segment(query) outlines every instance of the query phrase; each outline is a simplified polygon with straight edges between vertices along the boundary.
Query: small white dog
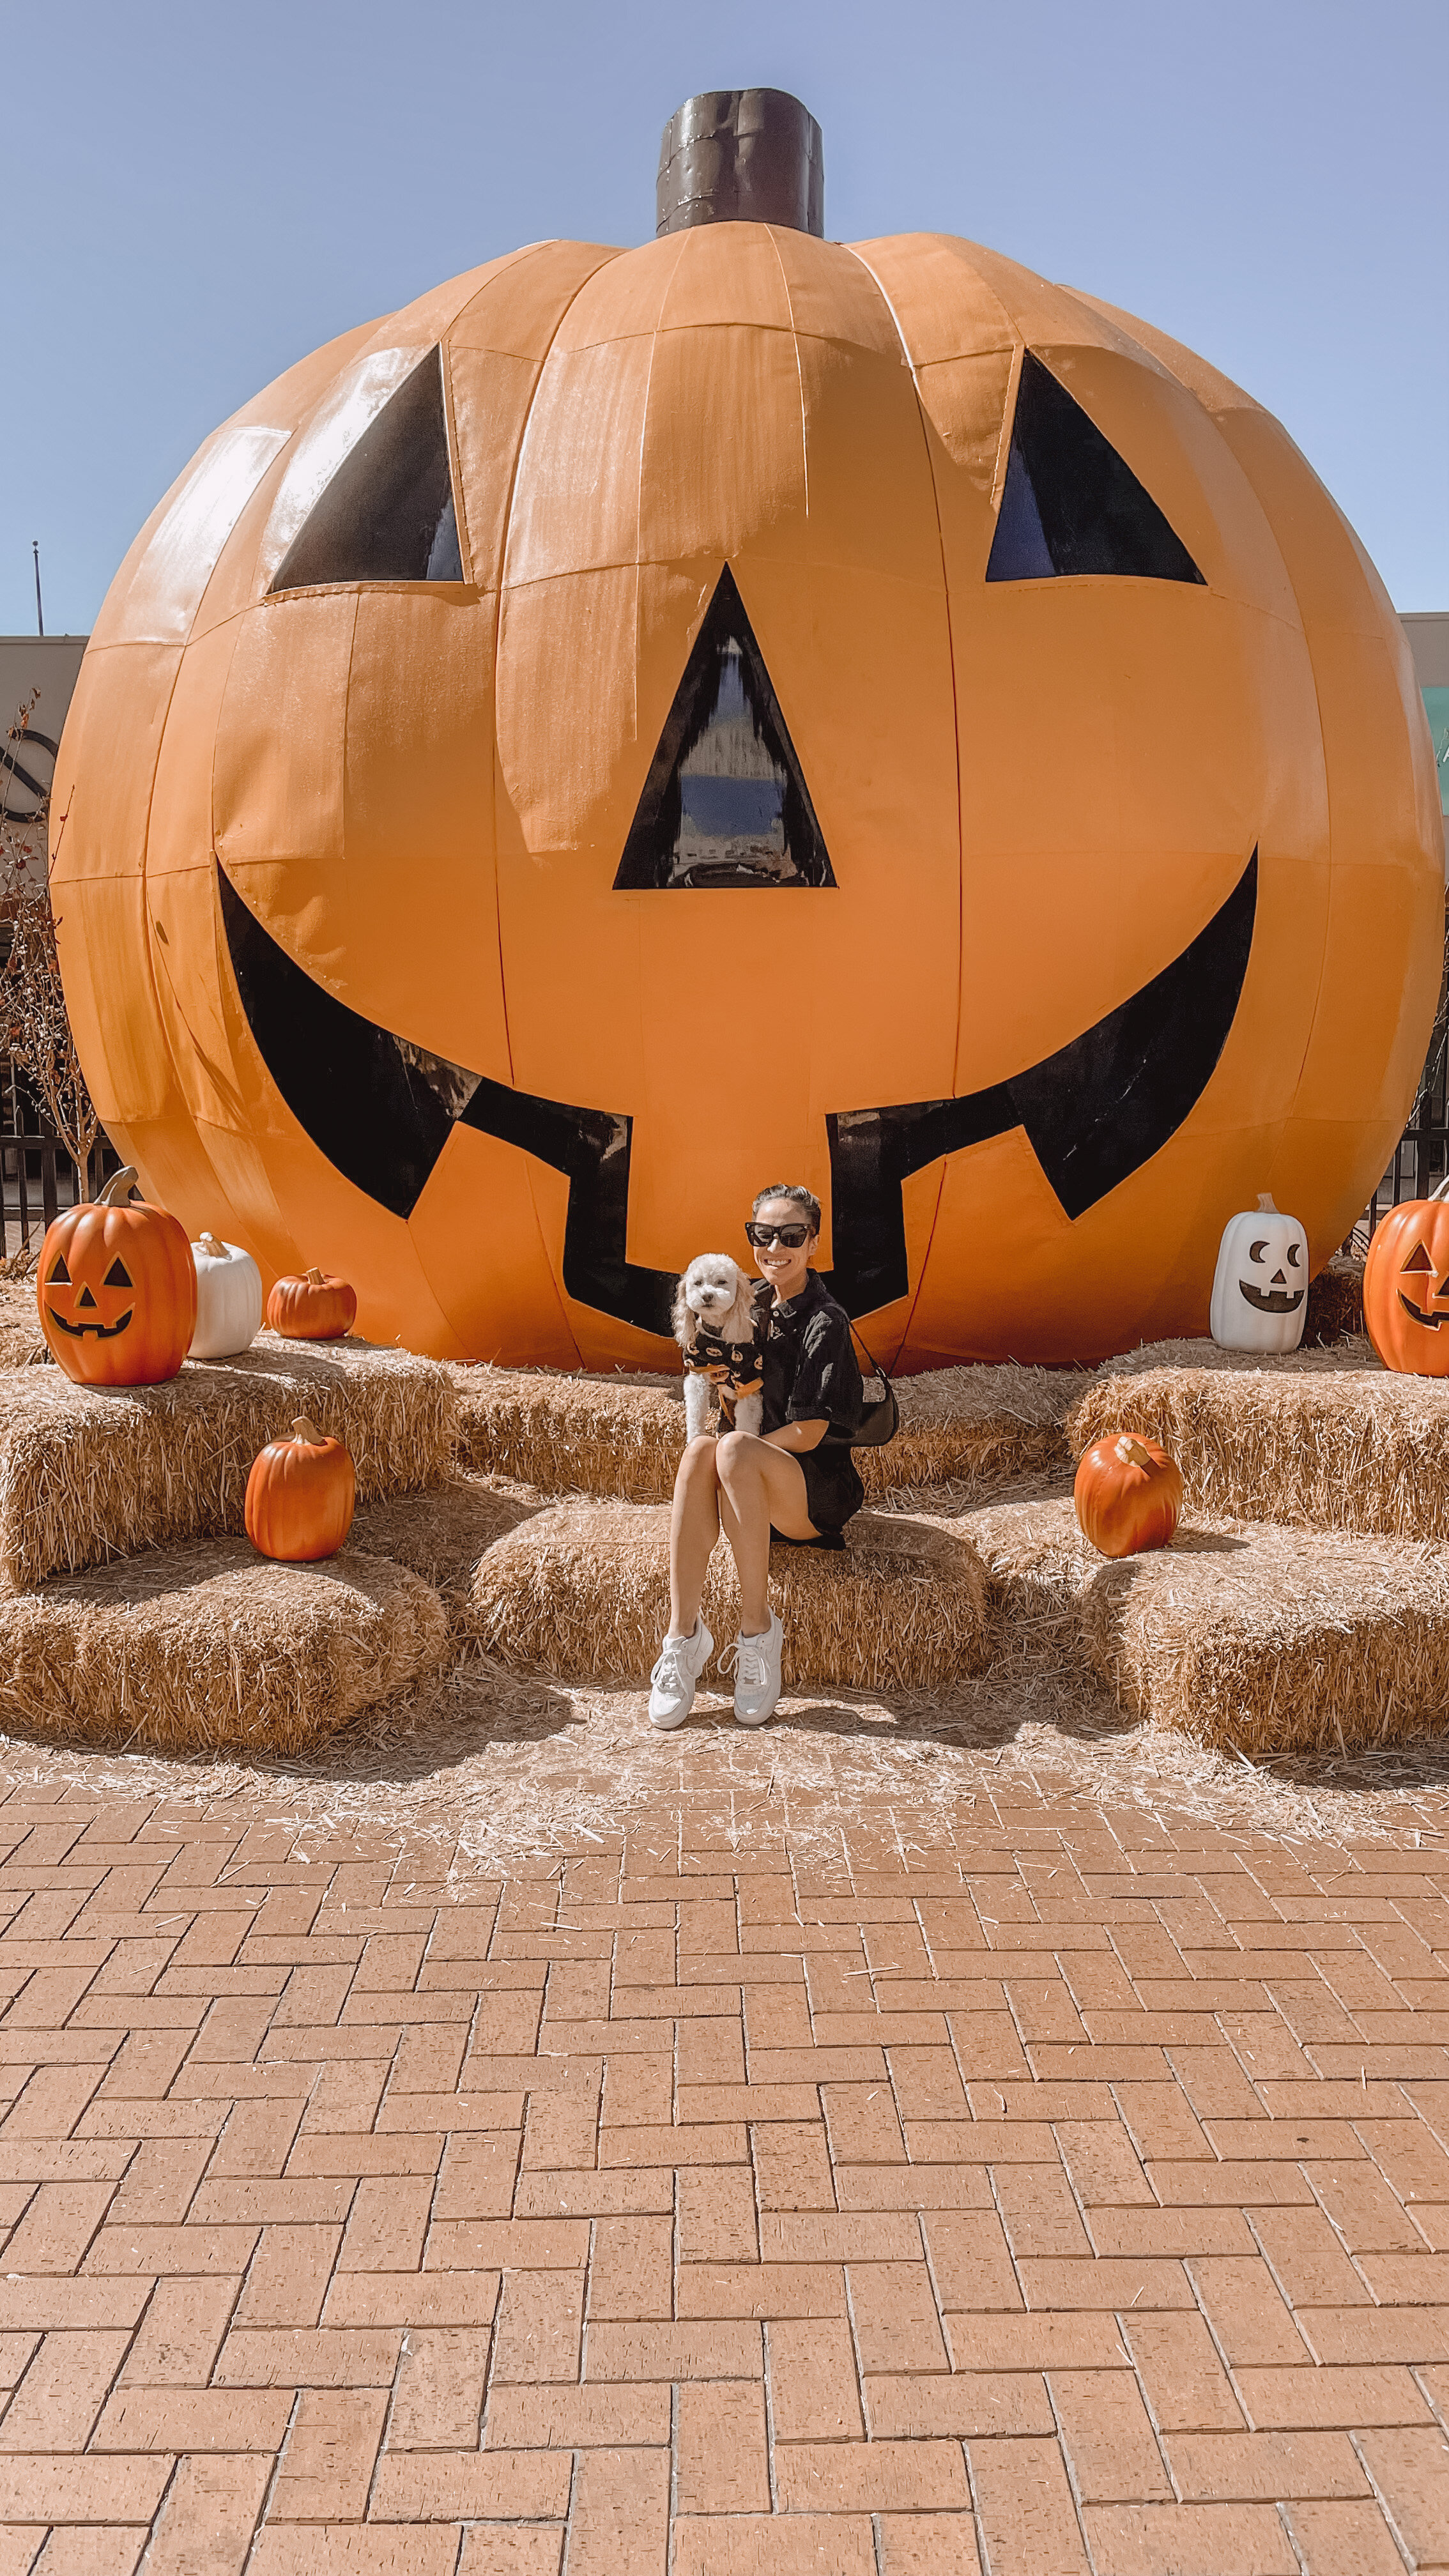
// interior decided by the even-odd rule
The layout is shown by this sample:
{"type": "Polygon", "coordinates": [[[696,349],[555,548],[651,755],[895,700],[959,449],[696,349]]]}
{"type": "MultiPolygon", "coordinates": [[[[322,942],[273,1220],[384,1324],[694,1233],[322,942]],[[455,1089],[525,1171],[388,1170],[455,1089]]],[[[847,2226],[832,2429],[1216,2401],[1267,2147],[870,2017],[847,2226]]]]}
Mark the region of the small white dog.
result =
{"type": "Polygon", "coordinates": [[[674,1332],[684,1354],[686,1437],[691,1441],[708,1429],[712,1389],[720,1392],[728,1426],[732,1407],[734,1428],[758,1435],[762,1418],[764,1319],[756,1302],[764,1293],[729,1255],[709,1254],[695,1257],[679,1281],[673,1311],[674,1332]]]}

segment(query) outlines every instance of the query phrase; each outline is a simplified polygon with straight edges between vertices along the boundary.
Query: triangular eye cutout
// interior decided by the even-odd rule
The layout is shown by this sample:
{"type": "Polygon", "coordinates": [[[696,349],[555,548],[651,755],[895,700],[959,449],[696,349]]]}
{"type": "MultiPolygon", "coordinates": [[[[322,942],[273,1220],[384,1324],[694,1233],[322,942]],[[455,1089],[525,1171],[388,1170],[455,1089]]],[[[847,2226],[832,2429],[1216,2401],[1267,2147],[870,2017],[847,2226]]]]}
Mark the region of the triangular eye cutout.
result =
{"type": "Polygon", "coordinates": [[[102,1284],[109,1289],[130,1289],[134,1283],[121,1260],[117,1257],[109,1267],[102,1284]]]}
{"type": "Polygon", "coordinates": [[[463,576],[449,463],[440,348],[428,353],[373,419],[325,488],[293,541],[271,584],[274,594],[317,585],[369,581],[460,581],[463,576]]]}
{"type": "Polygon", "coordinates": [[[1416,1272],[1424,1273],[1432,1272],[1434,1265],[1423,1243],[1416,1243],[1414,1249],[1403,1266],[1403,1273],[1416,1272]]]}
{"type": "Polygon", "coordinates": [[[616,889],[835,886],[834,873],[796,753],[734,577],[724,566],[659,740],[614,882],[616,889]]]}
{"type": "Polygon", "coordinates": [[[47,1281],[48,1285],[71,1284],[71,1276],[63,1255],[58,1254],[47,1281]]]}
{"type": "Polygon", "coordinates": [[[1205,578],[1155,502],[1106,437],[1065,388],[1029,349],[1024,352],[1005,485],[986,574],[989,582],[1076,575],[1129,576],[1202,584],[1205,578]]]}

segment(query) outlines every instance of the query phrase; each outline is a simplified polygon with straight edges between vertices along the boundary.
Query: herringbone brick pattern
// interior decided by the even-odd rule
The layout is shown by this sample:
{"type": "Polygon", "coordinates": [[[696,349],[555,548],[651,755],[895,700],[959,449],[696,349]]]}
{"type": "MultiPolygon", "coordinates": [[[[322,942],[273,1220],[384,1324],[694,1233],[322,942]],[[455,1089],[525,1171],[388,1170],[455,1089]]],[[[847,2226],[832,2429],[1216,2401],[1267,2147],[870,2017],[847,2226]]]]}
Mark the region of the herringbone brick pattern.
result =
{"type": "Polygon", "coordinates": [[[970,2576],[1366,2576],[1449,2567],[1449,1842],[1421,1835],[1344,1850],[1040,1800],[967,1806],[952,1840],[915,1848],[896,1817],[797,1831],[774,1806],[661,1805],[625,1831],[480,1881],[439,1847],[288,1818],[250,1792],[207,1807],[107,1798],[15,1779],[0,1810],[0,2222],[0,2576],[521,2576],[970,2576]]]}

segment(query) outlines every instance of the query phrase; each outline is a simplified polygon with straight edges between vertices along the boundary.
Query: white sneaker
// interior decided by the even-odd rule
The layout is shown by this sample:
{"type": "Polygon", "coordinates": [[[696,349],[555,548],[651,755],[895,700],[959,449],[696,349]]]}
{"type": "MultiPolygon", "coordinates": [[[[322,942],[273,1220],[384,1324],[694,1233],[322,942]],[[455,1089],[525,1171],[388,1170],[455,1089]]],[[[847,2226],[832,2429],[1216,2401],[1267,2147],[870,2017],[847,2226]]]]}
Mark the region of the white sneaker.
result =
{"type": "Polygon", "coordinates": [[[666,1636],[652,1674],[648,1716],[653,1727],[667,1731],[681,1725],[691,1710],[699,1677],[713,1651],[714,1639],[701,1619],[697,1618],[693,1633],[689,1637],[666,1636]]]}
{"type": "Polygon", "coordinates": [[[759,1636],[740,1636],[726,1652],[725,1665],[733,1657],[735,1675],[734,1712],[736,1723],[749,1727],[763,1726],[773,1715],[780,1695],[783,1631],[779,1618],[772,1613],[768,1630],[759,1636]]]}

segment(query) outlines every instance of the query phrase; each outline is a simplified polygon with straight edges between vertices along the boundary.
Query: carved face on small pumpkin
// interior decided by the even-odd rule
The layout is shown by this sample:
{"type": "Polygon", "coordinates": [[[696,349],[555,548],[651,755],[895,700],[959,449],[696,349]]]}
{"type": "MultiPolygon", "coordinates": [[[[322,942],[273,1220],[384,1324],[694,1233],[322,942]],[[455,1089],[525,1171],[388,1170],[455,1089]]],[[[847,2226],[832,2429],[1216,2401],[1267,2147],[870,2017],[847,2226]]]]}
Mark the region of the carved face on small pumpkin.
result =
{"type": "MultiPolygon", "coordinates": [[[[493,263],[305,360],[216,434],[132,550],[98,622],[62,747],[56,881],[67,995],[101,1114],[173,1205],[291,1271],[319,1240],[359,1284],[359,1328],[441,1353],[567,1365],[662,1365],[672,1279],[782,1170],[814,1187],[828,1211],[820,1262],[889,1365],[1088,1357],[1205,1324],[1219,1213],[1271,1178],[1321,1260],[1356,1215],[1402,1124],[1437,994],[1443,856],[1432,765],[1401,632],[1341,519],[1276,424],[1189,353],[968,243],[914,235],[848,248],[784,228],[722,221],[621,253],[555,241],[493,263]]],[[[1298,1287],[1285,1254],[1263,1271],[1264,1315],[1298,1287]]]]}
{"type": "Polygon", "coordinates": [[[119,1254],[112,1259],[96,1290],[85,1276],[74,1279],[63,1251],[57,1249],[44,1280],[46,1314],[57,1331],[79,1340],[92,1335],[106,1341],[127,1330],[134,1320],[134,1283],[119,1254]]]}
{"type": "Polygon", "coordinates": [[[1429,1332],[1437,1332],[1449,1319],[1449,1275],[1441,1279],[1435,1261],[1422,1241],[1417,1239],[1401,1269],[1397,1293],[1401,1308],[1414,1326],[1429,1332]]]}
{"type": "Polygon", "coordinates": [[[48,1347],[68,1376],[78,1383],[115,1386],[159,1383],[178,1374],[196,1323],[196,1271],[189,1244],[179,1222],[157,1206],[127,1203],[137,1175],[129,1168],[113,1177],[97,1202],[67,1210],[46,1230],[36,1277],[38,1314],[48,1347]]]}
{"type": "Polygon", "coordinates": [[[1279,1213],[1270,1196],[1260,1195],[1256,1212],[1231,1217],[1223,1235],[1214,1277],[1209,1323],[1214,1338],[1222,1347],[1261,1351],[1288,1351],[1299,1346],[1306,1318],[1309,1253],[1305,1230],[1296,1218],[1279,1213]]]}
{"type": "Polygon", "coordinates": [[[1438,1377],[1449,1376],[1449,1244],[1449,1204],[1438,1197],[1406,1203],[1388,1213],[1375,1230],[1365,1265],[1364,1310],[1367,1331],[1380,1358],[1392,1370],[1438,1377]]]}

